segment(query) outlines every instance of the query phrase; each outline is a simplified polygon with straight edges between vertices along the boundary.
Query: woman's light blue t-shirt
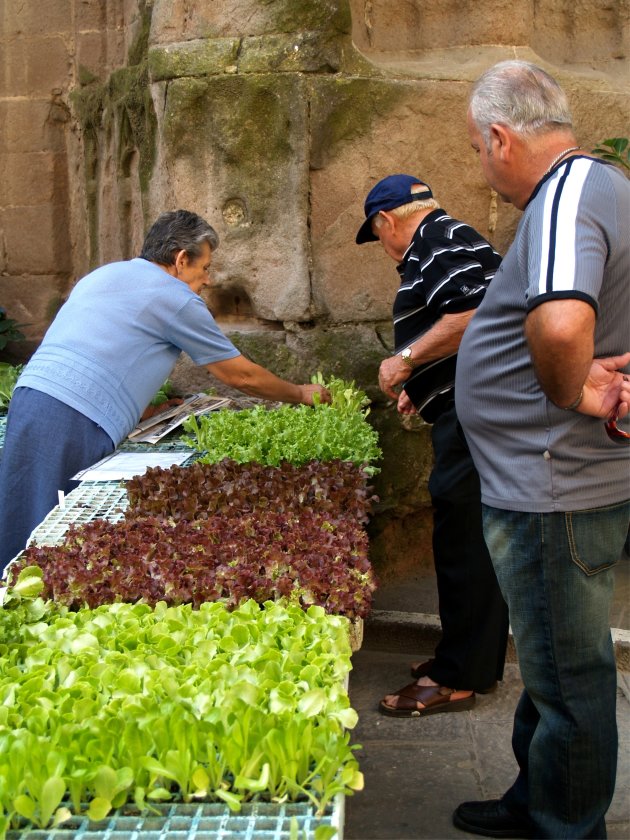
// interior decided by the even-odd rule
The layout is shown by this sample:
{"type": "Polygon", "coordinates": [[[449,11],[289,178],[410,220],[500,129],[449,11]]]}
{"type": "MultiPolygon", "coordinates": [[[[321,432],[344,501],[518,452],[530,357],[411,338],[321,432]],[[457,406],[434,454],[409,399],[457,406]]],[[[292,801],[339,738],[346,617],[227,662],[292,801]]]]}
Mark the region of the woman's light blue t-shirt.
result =
{"type": "Polygon", "coordinates": [[[221,332],[203,300],[184,283],[154,264],[141,258],[102,266],[79,281],[47,332],[40,346],[21,375],[17,384],[46,393],[79,411],[103,428],[116,444],[127,436],[152,398],[169,375],[181,351],[186,352],[197,365],[205,365],[235,357],[241,354],[221,332]]]}

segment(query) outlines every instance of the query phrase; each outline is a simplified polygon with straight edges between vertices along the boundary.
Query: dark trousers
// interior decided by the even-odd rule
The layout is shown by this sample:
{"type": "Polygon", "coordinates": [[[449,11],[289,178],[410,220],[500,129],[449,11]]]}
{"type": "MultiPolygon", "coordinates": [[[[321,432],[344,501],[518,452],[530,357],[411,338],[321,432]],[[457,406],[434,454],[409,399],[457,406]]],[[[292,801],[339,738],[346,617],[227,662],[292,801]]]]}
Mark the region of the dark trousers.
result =
{"type": "Polygon", "coordinates": [[[50,396],[30,388],[18,387],[14,391],[9,408],[4,449],[0,466],[0,574],[11,559],[23,549],[32,531],[57,504],[59,489],[67,493],[77,485],[70,478],[80,470],[90,466],[113,451],[114,444],[107,434],[92,421],[80,413],[50,396]]]}
{"type": "Polygon", "coordinates": [[[435,662],[430,673],[432,679],[442,685],[458,689],[485,690],[503,676],[509,622],[507,607],[500,591],[483,535],[479,478],[459,424],[454,405],[441,414],[433,425],[432,434],[435,462],[429,481],[429,488],[434,508],[433,550],[438,590],[442,637],[435,651],[435,662]]]}

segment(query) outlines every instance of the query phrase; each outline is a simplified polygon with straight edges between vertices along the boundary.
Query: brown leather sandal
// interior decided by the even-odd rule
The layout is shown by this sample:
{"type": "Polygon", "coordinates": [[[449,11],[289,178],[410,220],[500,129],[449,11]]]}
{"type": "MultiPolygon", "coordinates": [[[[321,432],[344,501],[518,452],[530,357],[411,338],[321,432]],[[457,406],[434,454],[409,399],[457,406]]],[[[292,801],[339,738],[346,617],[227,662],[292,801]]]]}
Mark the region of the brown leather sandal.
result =
{"type": "Polygon", "coordinates": [[[475,693],[471,691],[459,691],[439,686],[430,686],[419,685],[414,682],[393,693],[395,700],[395,705],[389,705],[384,700],[380,702],[379,709],[383,714],[398,717],[420,717],[442,712],[455,712],[467,710],[474,707],[476,700],[475,693]]]}

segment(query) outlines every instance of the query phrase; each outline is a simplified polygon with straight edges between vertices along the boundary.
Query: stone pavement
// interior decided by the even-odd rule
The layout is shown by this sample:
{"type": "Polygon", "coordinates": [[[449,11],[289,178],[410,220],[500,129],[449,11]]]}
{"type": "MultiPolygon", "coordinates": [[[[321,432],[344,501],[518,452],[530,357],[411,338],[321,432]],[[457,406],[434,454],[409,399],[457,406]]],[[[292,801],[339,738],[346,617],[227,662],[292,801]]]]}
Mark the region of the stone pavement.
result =
{"type": "MultiPolygon", "coordinates": [[[[409,665],[411,661],[431,655],[436,635],[436,621],[425,615],[420,619],[409,612],[408,626],[388,627],[386,622],[368,620],[362,649],[354,655],[350,684],[350,700],[360,717],[352,739],[363,747],[357,754],[366,782],[364,792],[346,799],[344,840],[412,840],[475,837],[455,828],[451,821],[452,810],[463,800],[499,797],[513,781],[517,768],[511,749],[512,716],[522,687],[518,666],[511,648],[503,682],[494,694],[479,696],[473,710],[411,719],[399,719],[381,715],[376,708],[381,697],[410,682],[409,665]]],[[[619,758],[616,794],[607,816],[608,836],[612,840],[628,840],[630,836],[630,672],[618,670],[618,695],[619,758]]],[[[630,562],[622,560],[618,596],[624,599],[630,574],[630,562]]],[[[381,603],[388,601],[386,592],[381,598],[381,603]]],[[[623,611],[624,604],[615,606],[623,611]]]]}

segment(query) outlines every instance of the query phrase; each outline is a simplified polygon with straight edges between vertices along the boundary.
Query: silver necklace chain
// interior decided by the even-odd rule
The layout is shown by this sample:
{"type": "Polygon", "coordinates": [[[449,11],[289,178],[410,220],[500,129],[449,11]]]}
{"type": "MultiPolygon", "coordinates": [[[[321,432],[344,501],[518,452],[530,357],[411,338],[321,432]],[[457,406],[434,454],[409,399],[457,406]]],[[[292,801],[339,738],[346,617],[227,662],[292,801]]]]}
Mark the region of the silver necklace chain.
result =
{"type": "Polygon", "coordinates": [[[568,148],[556,156],[547,169],[544,174],[545,176],[550,173],[555,166],[559,162],[567,155],[572,152],[580,150],[581,146],[574,146],[569,148],[568,148]]]}

